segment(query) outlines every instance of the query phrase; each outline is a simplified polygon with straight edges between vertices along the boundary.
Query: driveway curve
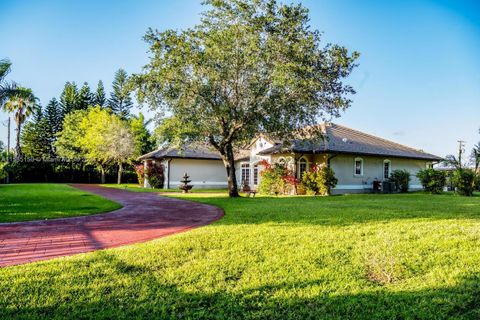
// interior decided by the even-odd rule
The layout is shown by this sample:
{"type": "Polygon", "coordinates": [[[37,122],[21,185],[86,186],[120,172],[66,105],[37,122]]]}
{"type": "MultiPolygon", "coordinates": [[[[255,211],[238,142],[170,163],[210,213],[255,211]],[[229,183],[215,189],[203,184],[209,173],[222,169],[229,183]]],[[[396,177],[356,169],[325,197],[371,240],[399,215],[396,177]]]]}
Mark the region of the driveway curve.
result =
{"type": "Polygon", "coordinates": [[[49,220],[0,224],[0,266],[7,266],[20,264],[109,248],[151,240],[205,225],[221,218],[224,214],[222,209],[213,206],[177,199],[162,197],[155,193],[132,192],[120,189],[103,187],[96,185],[88,185],[74,184],[73,187],[105,197],[121,204],[123,208],[108,213],[85,216],[49,220]]]}

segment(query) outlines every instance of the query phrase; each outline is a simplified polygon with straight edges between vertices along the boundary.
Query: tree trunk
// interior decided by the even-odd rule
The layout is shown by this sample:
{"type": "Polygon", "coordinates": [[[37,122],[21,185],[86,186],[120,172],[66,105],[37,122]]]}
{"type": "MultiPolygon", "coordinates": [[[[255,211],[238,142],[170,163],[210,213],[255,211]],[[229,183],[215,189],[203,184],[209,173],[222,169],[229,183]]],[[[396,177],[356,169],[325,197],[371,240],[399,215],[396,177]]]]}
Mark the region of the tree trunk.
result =
{"type": "Polygon", "coordinates": [[[229,197],[238,197],[240,196],[238,190],[237,181],[235,172],[235,168],[233,148],[231,144],[228,144],[225,149],[225,153],[223,157],[224,158],[224,162],[227,172],[227,177],[229,193],[229,197]]]}
{"type": "Polygon", "coordinates": [[[105,184],[106,179],[105,178],[105,170],[102,165],[101,170],[101,184],[105,184]]]}
{"type": "Polygon", "coordinates": [[[16,134],[16,139],[15,156],[15,160],[17,161],[21,161],[23,157],[22,154],[20,143],[21,124],[20,122],[17,123],[16,134]]]}
{"type": "Polygon", "coordinates": [[[119,166],[118,169],[117,184],[121,184],[121,182],[123,170],[122,162],[119,162],[118,165],[119,166]]]}

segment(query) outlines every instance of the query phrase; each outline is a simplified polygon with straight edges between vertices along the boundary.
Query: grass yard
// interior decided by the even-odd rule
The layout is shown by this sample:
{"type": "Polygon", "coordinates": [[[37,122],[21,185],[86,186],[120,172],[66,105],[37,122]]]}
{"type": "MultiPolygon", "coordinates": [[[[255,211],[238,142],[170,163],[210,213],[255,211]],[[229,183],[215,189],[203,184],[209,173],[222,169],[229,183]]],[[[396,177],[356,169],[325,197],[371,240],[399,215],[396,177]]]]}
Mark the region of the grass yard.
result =
{"type": "Polygon", "coordinates": [[[120,208],[121,205],[99,196],[88,193],[63,184],[18,184],[0,185],[0,223],[7,222],[11,222],[48,219],[71,217],[111,211],[120,208]]]}
{"type": "Polygon", "coordinates": [[[136,318],[183,319],[480,319],[480,197],[467,198],[450,195],[435,196],[417,193],[397,195],[356,195],[325,197],[257,198],[228,199],[224,197],[187,195],[190,200],[213,204],[225,208],[226,216],[212,225],[151,242],[37,263],[0,269],[0,319],[69,318],[125,319],[136,318]]]}

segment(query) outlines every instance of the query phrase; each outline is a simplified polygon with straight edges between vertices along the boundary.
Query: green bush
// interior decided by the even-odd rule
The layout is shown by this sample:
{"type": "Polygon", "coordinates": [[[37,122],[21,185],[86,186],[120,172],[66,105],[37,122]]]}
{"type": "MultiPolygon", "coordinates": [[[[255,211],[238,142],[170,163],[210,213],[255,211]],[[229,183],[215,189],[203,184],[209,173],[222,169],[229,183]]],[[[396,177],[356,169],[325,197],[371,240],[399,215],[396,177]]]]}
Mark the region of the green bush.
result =
{"type": "Polygon", "coordinates": [[[156,163],[149,163],[146,168],[145,173],[148,178],[148,181],[151,187],[156,189],[160,189],[164,187],[164,169],[163,165],[156,163]]]}
{"type": "Polygon", "coordinates": [[[474,171],[470,169],[458,169],[453,172],[452,178],[452,183],[455,188],[457,193],[461,195],[468,196],[472,196],[474,191],[476,175],[474,171]]]}
{"type": "Polygon", "coordinates": [[[302,183],[305,189],[307,194],[314,195],[320,194],[321,195],[330,195],[331,189],[335,187],[338,181],[335,177],[334,172],[331,168],[325,166],[320,168],[314,167],[309,171],[303,173],[302,179],[302,183]]]}
{"type": "Polygon", "coordinates": [[[7,173],[6,171],[5,168],[7,164],[8,163],[3,162],[0,162],[0,180],[4,179],[5,177],[6,179],[7,173]]]}
{"type": "Polygon", "coordinates": [[[474,186],[476,191],[480,191],[480,174],[477,174],[475,178],[475,181],[474,186]]]}
{"type": "Polygon", "coordinates": [[[390,180],[394,183],[395,187],[395,189],[403,193],[404,193],[408,192],[409,188],[410,178],[411,180],[410,173],[406,170],[395,170],[391,173],[390,178],[390,180]]]}
{"type": "Polygon", "coordinates": [[[430,169],[421,170],[417,173],[417,177],[418,177],[425,191],[429,192],[433,194],[439,194],[443,192],[443,189],[446,184],[446,176],[445,172],[429,168],[430,169]]]}
{"type": "Polygon", "coordinates": [[[262,194],[273,195],[283,194],[285,187],[285,183],[284,176],[286,171],[285,167],[280,164],[276,163],[272,165],[265,163],[265,169],[261,173],[261,180],[258,188],[258,192],[262,194]]]}

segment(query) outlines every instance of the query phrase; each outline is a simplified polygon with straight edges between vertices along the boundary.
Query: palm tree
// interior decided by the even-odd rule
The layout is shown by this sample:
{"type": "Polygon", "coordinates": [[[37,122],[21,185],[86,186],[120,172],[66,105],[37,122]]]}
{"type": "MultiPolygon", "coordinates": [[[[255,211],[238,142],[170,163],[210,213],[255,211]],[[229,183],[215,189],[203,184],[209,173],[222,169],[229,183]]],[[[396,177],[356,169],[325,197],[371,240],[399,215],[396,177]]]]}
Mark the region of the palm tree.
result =
{"type": "Polygon", "coordinates": [[[9,60],[5,59],[0,59],[0,106],[2,106],[5,101],[8,97],[8,96],[12,94],[15,89],[15,84],[13,83],[8,83],[4,81],[6,76],[10,71],[11,63],[9,60]]]}
{"type": "Polygon", "coordinates": [[[14,116],[16,124],[16,136],[15,159],[18,161],[22,159],[22,154],[20,144],[20,139],[22,124],[25,122],[26,118],[33,114],[37,110],[39,106],[37,102],[38,100],[33,93],[31,89],[22,87],[16,87],[15,89],[8,92],[8,96],[6,97],[6,101],[3,105],[3,109],[7,112],[11,113],[15,113],[14,116]]]}

